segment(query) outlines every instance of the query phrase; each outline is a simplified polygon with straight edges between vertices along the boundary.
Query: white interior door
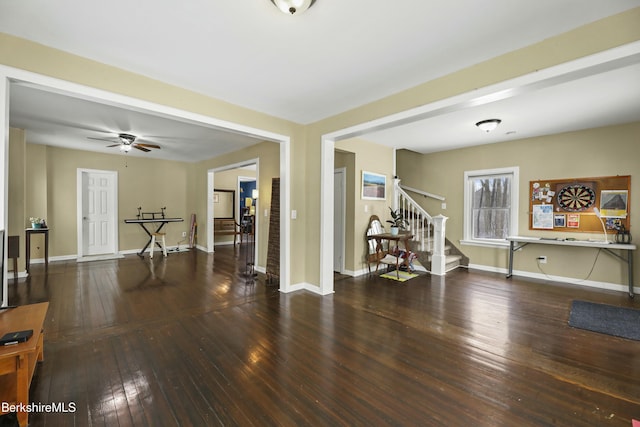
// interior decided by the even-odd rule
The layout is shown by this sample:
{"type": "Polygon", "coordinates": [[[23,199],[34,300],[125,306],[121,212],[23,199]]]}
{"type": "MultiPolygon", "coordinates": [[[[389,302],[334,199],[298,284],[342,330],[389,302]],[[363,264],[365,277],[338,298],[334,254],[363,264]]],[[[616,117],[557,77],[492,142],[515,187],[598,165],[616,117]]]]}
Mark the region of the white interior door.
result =
{"type": "Polygon", "coordinates": [[[80,193],[80,205],[81,209],[79,231],[81,239],[79,243],[79,256],[86,256],[117,253],[117,171],[81,170],[79,180],[81,189],[80,193]]]}
{"type": "Polygon", "coordinates": [[[334,240],[334,271],[337,272],[342,273],[344,269],[344,252],[345,230],[345,210],[346,201],[345,188],[346,172],[344,168],[334,170],[334,240]]]}

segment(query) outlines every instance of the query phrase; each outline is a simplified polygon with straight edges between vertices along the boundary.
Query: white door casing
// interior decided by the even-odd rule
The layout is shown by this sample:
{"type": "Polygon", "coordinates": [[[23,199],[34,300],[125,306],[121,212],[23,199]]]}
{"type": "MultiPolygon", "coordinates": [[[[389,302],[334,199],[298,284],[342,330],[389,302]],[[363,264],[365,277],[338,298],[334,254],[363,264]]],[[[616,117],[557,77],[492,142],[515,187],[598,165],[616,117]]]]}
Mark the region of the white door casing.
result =
{"type": "Polygon", "coordinates": [[[78,169],[78,257],[117,253],[117,172],[96,170],[78,169]]]}
{"type": "Polygon", "coordinates": [[[334,271],[340,273],[344,272],[345,232],[345,222],[346,196],[345,192],[346,170],[345,168],[341,168],[334,171],[334,271]]]}

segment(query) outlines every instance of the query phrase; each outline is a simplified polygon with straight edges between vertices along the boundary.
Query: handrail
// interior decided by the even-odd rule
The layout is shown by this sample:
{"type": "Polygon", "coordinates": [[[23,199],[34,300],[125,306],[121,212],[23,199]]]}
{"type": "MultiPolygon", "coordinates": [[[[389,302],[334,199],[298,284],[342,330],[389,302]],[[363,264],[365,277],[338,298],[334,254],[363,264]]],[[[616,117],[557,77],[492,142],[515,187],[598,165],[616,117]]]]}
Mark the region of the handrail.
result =
{"type": "Polygon", "coordinates": [[[398,186],[397,191],[398,196],[402,195],[402,198],[408,202],[415,210],[423,216],[431,223],[432,216],[413,199],[409,196],[407,192],[403,190],[402,186],[398,186]]]}
{"type": "Polygon", "coordinates": [[[445,197],[417,189],[410,187],[402,185],[399,185],[400,188],[413,192],[423,195],[423,196],[433,198],[438,200],[445,201],[446,199],[445,197]]]}

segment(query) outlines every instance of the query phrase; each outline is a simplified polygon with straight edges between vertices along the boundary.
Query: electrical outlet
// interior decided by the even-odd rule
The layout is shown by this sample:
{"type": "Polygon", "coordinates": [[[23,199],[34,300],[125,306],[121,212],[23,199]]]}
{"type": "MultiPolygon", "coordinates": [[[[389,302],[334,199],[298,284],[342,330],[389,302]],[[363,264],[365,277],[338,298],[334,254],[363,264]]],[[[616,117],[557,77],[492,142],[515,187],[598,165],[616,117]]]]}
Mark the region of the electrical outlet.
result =
{"type": "Polygon", "coordinates": [[[188,232],[184,231],[182,233],[182,237],[186,237],[187,233],[188,232]]]}
{"type": "Polygon", "coordinates": [[[546,264],[547,262],[547,256],[538,256],[537,259],[540,264],[546,264]]]}

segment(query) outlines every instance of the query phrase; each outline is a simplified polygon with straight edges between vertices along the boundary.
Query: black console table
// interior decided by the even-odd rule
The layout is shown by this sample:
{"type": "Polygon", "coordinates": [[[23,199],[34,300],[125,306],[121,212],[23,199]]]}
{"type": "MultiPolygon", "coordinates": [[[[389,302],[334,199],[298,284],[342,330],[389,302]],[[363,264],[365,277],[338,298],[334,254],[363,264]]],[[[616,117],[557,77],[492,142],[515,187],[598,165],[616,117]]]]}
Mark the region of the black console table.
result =
{"type": "Polygon", "coordinates": [[[49,228],[29,228],[25,229],[25,249],[26,247],[25,261],[26,265],[25,270],[29,274],[30,260],[30,248],[31,236],[34,234],[44,234],[45,260],[45,266],[49,267],[48,266],[49,228]]]}

